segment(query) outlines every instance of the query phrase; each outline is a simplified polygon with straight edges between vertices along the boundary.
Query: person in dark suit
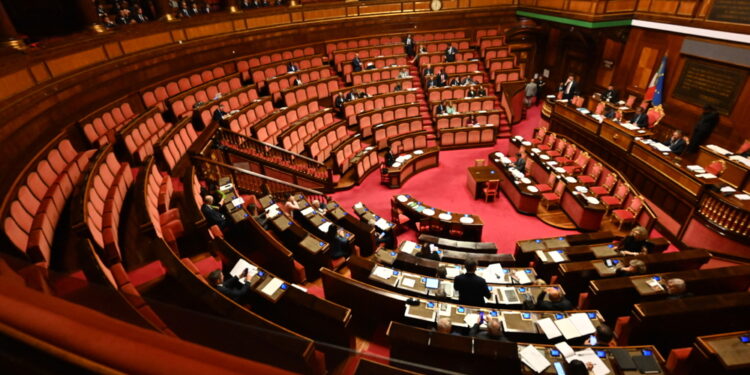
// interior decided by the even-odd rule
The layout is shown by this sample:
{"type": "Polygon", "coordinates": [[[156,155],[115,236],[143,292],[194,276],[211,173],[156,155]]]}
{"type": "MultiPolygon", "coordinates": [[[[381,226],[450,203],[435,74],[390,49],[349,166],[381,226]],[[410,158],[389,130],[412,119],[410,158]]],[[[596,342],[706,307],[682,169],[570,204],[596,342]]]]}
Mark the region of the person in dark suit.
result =
{"type": "Polygon", "coordinates": [[[149,21],[148,17],[143,13],[143,9],[139,7],[137,10],[135,15],[134,18],[137,23],[144,23],[149,21]]]}
{"type": "Polygon", "coordinates": [[[442,87],[446,86],[448,81],[448,75],[441,69],[437,75],[436,77],[437,85],[437,86],[442,87]]]}
{"type": "Polygon", "coordinates": [[[212,120],[218,124],[222,127],[228,127],[228,123],[224,120],[224,116],[228,114],[225,110],[225,106],[222,104],[217,107],[217,109],[213,112],[212,116],[212,120]]]}
{"type": "Polygon", "coordinates": [[[414,41],[411,34],[408,34],[404,41],[404,46],[406,54],[411,58],[415,57],[416,51],[414,41]]]}
{"type": "Polygon", "coordinates": [[[479,86],[477,90],[477,97],[483,97],[487,96],[487,94],[486,90],[483,86],[479,86]]]}
{"type": "Polygon", "coordinates": [[[583,345],[590,346],[610,346],[610,342],[612,341],[614,336],[613,332],[610,327],[603,323],[596,327],[596,331],[594,335],[593,335],[596,339],[596,345],[592,342],[591,338],[586,339],[583,345]]]}
{"type": "Polygon", "coordinates": [[[188,9],[186,1],[182,1],[178,12],[177,15],[178,18],[190,18],[191,16],[190,10],[188,9]]]}
{"type": "Polygon", "coordinates": [[[558,91],[562,92],[562,99],[570,100],[577,94],[578,90],[578,84],[575,80],[572,74],[567,77],[565,82],[561,83],[558,91]]]}
{"type": "Polygon", "coordinates": [[[430,259],[438,261],[440,260],[440,256],[436,251],[434,252],[431,250],[429,245],[423,245],[421,249],[416,255],[421,258],[430,259]]]}
{"type": "Polygon", "coordinates": [[[445,51],[445,61],[448,62],[453,62],[457,61],[455,56],[457,52],[457,49],[451,44],[449,44],[445,51]]]}
{"type": "Polygon", "coordinates": [[[692,153],[697,152],[699,148],[710,136],[720,119],[719,113],[710,105],[706,105],[703,109],[703,113],[694,127],[692,136],[686,150],[687,153],[692,153]]]}
{"type": "Polygon", "coordinates": [[[304,85],[303,81],[301,79],[297,78],[295,78],[293,82],[293,86],[299,86],[304,85]]]}
{"type": "Polygon", "coordinates": [[[437,115],[441,115],[445,113],[446,109],[446,103],[447,102],[443,101],[441,103],[436,106],[435,113],[437,115]]]}
{"type": "Polygon", "coordinates": [[[628,264],[628,266],[619,268],[615,270],[615,276],[620,277],[624,277],[645,274],[647,269],[645,262],[639,259],[632,259],[628,264]]]}
{"type": "Polygon", "coordinates": [[[385,150],[386,152],[384,156],[385,160],[384,162],[386,166],[387,167],[388,167],[392,166],[395,161],[396,157],[391,153],[391,150],[388,146],[385,150]]]}
{"type": "Polygon", "coordinates": [[[343,109],[343,105],[345,102],[344,96],[340,94],[338,96],[337,94],[334,100],[334,107],[338,109],[336,110],[342,111],[343,109]]]}
{"type": "Polygon", "coordinates": [[[287,71],[288,73],[295,72],[299,71],[299,67],[292,62],[288,62],[290,63],[287,63],[287,71]]]}
{"type": "Polygon", "coordinates": [[[525,173],[526,161],[526,153],[524,149],[521,149],[519,153],[516,154],[516,156],[517,160],[515,161],[514,166],[519,172],[524,173],[525,173]]]}
{"type": "Polygon", "coordinates": [[[475,273],[477,265],[477,261],[472,258],[468,258],[465,262],[466,273],[456,276],[454,280],[454,290],[459,291],[459,304],[463,305],[478,306],[484,306],[485,302],[484,298],[489,298],[491,294],[486,282],[482,277],[476,275],[475,273]]]}
{"type": "MultiPolygon", "coordinates": [[[[219,207],[213,205],[214,201],[214,197],[210,195],[205,195],[203,201],[203,203],[201,207],[201,211],[205,217],[208,223],[209,227],[214,225],[218,225],[221,229],[225,229],[228,226],[229,222],[227,218],[224,214],[220,212],[219,207]]],[[[219,201],[220,206],[224,201],[219,201]]]]}
{"type": "Polygon", "coordinates": [[[621,255],[626,256],[631,256],[647,254],[653,250],[653,245],[648,240],[648,232],[643,226],[636,226],[631,231],[623,240],[618,243],[617,248],[621,255]]]}
{"type": "Polygon", "coordinates": [[[358,95],[352,90],[346,94],[346,101],[352,101],[358,99],[358,95]]]}
{"type": "Polygon", "coordinates": [[[375,236],[377,245],[383,244],[387,249],[395,249],[396,245],[395,238],[390,228],[385,230],[379,228],[376,224],[376,220],[371,218],[368,222],[369,225],[374,228],[375,232],[375,236]]]}
{"type": "Polygon", "coordinates": [[[677,155],[681,155],[685,150],[687,146],[687,143],[684,138],[682,131],[678,129],[673,132],[672,137],[665,141],[663,144],[669,146],[670,150],[677,155]]]}
{"type": "Polygon", "coordinates": [[[502,327],[500,321],[496,318],[491,318],[487,320],[487,331],[480,331],[480,326],[484,319],[482,314],[480,316],[477,323],[472,326],[469,332],[469,336],[489,340],[494,340],[504,342],[512,342],[504,336],[502,331],[502,327]]]}
{"type": "Polygon", "coordinates": [[[357,53],[351,62],[351,67],[352,65],[353,72],[358,72],[362,71],[363,67],[362,68],[362,63],[360,59],[359,54],[357,53]]]}
{"type": "Polygon", "coordinates": [[[336,259],[344,257],[348,258],[350,254],[348,247],[348,242],[342,229],[340,229],[336,224],[332,224],[328,227],[327,236],[327,240],[331,246],[331,250],[330,255],[332,259],[336,259]]]}
{"type": "Polygon", "coordinates": [[[250,281],[247,268],[245,269],[239,277],[233,276],[225,280],[221,270],[215,270],[206,277],[209,284],[218,290],[223,294],[238,303],[244,303],[246,298],[250,292],[250,282],[241,283],[240,278],[250,281]]]}
{"type": "Polygon", "coordinates": [[[478,84],[478,82],[472,79],[470,75],[469,77],[468,75],[464,77],[461,83],[462,86],[468,86],[478,84]]]}
{"type": "Polygon", "coordinates": [[[573,375],[588,375],[592,374],[591,370],[593,369],[594,365],[590,362],[585,363],[578,359],[575,359],[568,363],[567,367],[566,374],[573,375]]]}
{"type": "Polygon", "coordinates": [[[460,78],[459,77],[455,77],[451,79],[449,83],[449,86],[460,86],[461,82],[460,78]]]}
{"type": "Polygon", "coordinates": [[[648,118],[646,114],[644,112],[643,108],[639,106],[638,108],[637,106],[635,113],[631,119],[631,123],[638,125],[641,128],[647,128],[648,126],[648,118]]]}
{"type": "Polygon", "coordinates": [[[249,0],[242,0],[240,3],[240,8],[243,9],[249,9],[254,8],[249,0]]]}
{"type": "Polygon", "coordinates": [[[618,94],[617,92],[612,85],[609,85],[606,91],[602,94],[601,99],[606,102],[615,103],[618,99],[618,94]]]}
{"type": "Polygon", "coordinates": [[[547,288],[539,294],[534,309],[538,310],[559,311],[573,310],[574,306],[568,299],[564,297],[559,289],[552,287],[551,288],[547,288]],[[549,300],[545,300],[545,296],[548,296],[549,300]]]}
{"type": "Polygon", "coordinates": [[[438,87],[437,80],[436,78],[427,78],[426,82],[425,83],[426,88],[438,87]]]}
{"type": "Polygon", "coordinates": [[[543,75],[537,73],[536,75],[535,73],[535,82],[537,86],[537,97],[536,103],[537,105],[542,102],[543,92],[543,88],[546,84],[546,80],[545,82],[543,75]]]}
{"type": "Polygon", "coordinates": [[[427,64],[427,65],[424,70],[423,69],[422,75],[426,77],[434,74],[432,69],[431,64],[427,64]]]}
{"type": "Polygon", "coordinates": [[[684,279],[674,278],[666,280],[666,290],[668,294],[667,299],[672,300],[681,299],[683,298],[692,297],[693,293],[688,292],[684,279]]]}

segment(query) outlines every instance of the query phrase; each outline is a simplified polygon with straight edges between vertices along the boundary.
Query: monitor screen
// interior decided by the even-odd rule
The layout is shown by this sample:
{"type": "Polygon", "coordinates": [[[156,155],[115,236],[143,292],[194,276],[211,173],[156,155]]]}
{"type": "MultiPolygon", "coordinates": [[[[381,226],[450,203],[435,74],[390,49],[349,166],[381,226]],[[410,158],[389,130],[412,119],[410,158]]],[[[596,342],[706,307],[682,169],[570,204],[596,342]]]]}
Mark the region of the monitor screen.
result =
{"type": "Polygon", "coordinates": [[[744,336],[740,336],[740,341],[743,343],[750,343],[750,336],[746,335],[742,335],[744,336]]]}
{"type": "Polygon", "coordinates": [[[437,289],[439,286],[439,280],[434,278],[427,278],[425,283],[425,287],[429,289],[437,289]]]}

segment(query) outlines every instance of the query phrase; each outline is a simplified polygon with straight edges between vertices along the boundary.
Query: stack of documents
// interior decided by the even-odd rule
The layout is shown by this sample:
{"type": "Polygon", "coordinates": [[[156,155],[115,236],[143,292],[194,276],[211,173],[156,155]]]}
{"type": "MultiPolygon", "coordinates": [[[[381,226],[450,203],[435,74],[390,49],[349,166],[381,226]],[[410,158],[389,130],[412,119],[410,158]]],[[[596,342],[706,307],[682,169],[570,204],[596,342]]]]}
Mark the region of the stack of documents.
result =
{"type": "Polygon", "coordinates": [[[494,263],[489,265],[485,269],[483,273],[484,280],[488,283],[504,283],[504,272],[501,263],[494,263]]]}
{"type": "Polygon", "coordinates": [[[566,318],[555,321],[556,326],[566,339],[567,340],[595,333],[596,329],[589,319],[586,313],[576,313],[566,318]]]}
{"type": "Polygon", "coordinates": [[[240,278],[240,276],[245,269],[248,269],[248,273],[249,279],[253,277],[257,274],[258,270],[256,266],[249,263],[243,259],[239,259],[235,265],[230,272],[230,275],[237,277],[241,283],[245,283],[246,279],[244,278],[240,278]]]}
{"type": "Polygon", "coordinates": [[[732,152],[721,147],[716,145],[711,144],[706,146],[706,147],[717,153],[724,155],[730,155],[733,153],[732,152]]]}
{"type": "Polygon", "coordinates": [[[538,352],[540,351],[532,345],[529,345],[523,349],[519,352],[519,356],[522,362],[530,368],[536,373],[540,373],[547,369],[551,364],[542,353],[538,352]]]}
{"type": "Polygon", "coordinates": [[[401,251],[408,254],[414,254],[416,245],[418,245],[414,242],[410,241],[404,241],[402,244],[401,251]]]}
{"type": "Polygon", "coordinates": [[[593,350],[594,349],[589,348],[576,352],[565,342],[562,342],[555,345],[568,363],[576,359],[581,361],[584,363],[590,363],[594,366],[592,370],[595,375],[606,375],[610,373],[610,371],[606,364],[601,360],[593,350]]]}
{"type": "Polygon", "coordinates": [[[393,271],[390,269],[384,267],[378,266],[377,265],[373,271],[373,275],[378,277],[379,278],[387,280],[391,278],[393,275],[393,271]]]}

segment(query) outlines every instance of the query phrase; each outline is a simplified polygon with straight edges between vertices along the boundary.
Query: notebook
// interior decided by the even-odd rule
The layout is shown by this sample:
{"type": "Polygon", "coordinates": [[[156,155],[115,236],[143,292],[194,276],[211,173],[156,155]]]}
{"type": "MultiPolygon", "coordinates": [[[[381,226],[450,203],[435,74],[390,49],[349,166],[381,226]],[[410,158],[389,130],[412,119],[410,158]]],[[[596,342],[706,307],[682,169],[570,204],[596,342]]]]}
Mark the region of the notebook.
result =
{"type": "Polygon", "coordinates": [[[630,355],[627,350],[623,349],[613,349],[615,348],[609,350],[612,355],[613,355],[618,366],[621,370],[626,371],[635,370],[637,367],[633,359],[630,355]]]}
{"type": "Polygon", "coordinates": [[[638,355],[631,358],[640,372],[645,374],[656,373],[660,373],[661,371],[660,367],[657,362],[653,356],[648,356],[638,355]]]}

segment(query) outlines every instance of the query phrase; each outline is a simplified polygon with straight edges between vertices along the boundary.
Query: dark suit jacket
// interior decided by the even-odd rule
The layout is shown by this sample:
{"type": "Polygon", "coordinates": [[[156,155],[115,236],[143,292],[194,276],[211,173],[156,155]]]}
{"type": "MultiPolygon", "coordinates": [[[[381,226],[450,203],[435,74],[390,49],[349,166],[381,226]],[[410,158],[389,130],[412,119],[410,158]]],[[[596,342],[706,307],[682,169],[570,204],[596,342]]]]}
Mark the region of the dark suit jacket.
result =
{"type": "Polygon", "coordinates": [[[451,46],[446,49],[445,54],[446,62],[455,62],[455,55],[457,51],[456,48],[451,46]]]}
{"type": "Polygon", "coordinates": [[[346,101],[350,101],[358,99],[358,96],[353,92],[348,92],[350,93],[346,94],[346,98],[345,96],[346,101]]]}
{"type": "Polygon", "coordinates": [[[471,328],[469,332],[469,336],[472,336],[478,338],[490,340],[495,340],[503,342],[512,342],[505,337],[502,333],[498,336],[493,336],[487,331],[480,331],[480,324],[474,324],[471,328]]]}
{"type": "Polygon", "coordinates": [[[572,310],[574,307],[568,299],[564,297],[559,301],[555,302],[549,301],[544,299],[546,296],[546,291],[542,291],[537,298],[535,309],[541,310],[556,311],[563,311],[572,310]]]}
{"type": "Polygon", "coordinates": [[[362,66],[361,61],[359,58],[355,57],[352,61],[351,64],[353,68],[353,71],[356,72],[362,71],[362,66]]]}
{"type": "Polygon", "coordinates": [[[201,211],[206,218],[207,222],[208,222],[209,226],[217,225],[221,228],[223,228],[227,225],[227,221],[224,215],[220,211],[213,207],[207,204],[203,204],[201,207],[201,211]]]}
{"type": "Polygon", "coordinates": [[[687,144],[685,140],[681,137],[680,137],[676,140],[672,140],[671,138],[663,143],[668,146],[669,146],[671,151],[678,155],[682,154],[686,148],[687,144]]]}
{"type": "Polygon", "coordinates": [[[237,302],[241,302],[241,299],[249,293],[250,289],[249,284],[245,283],[246,284],[241,283],[235,275],[230,278],[226,279],[223,283],[216,286],[219,291],[226,296],[237,302]]]}
{"type": "Polygon", "coordinates": [[[388,151],[385,155],[385,165],[389,167],[395,162],[396,157],[392,154],[389,152],[388,151]]]}
{"type": "Polygon", "coordinates": [[[560,89],[563,93],[562,98],[565,99],[569,100],[573,98],[576,94],[578,90],[578,84],[575,80],[568,84],[572,85],[568,91],[568,87],[565,82],[562,83],[560,89]]]}
{"type": "Polygon", "coordinates": [[[616,90],[606,90],[602,95],[602,100],[609,102],[616,102],[618,99],[618,94],[616,90]]]}
{"type": "Polygon", "coordinates": [[[637,125],[642,128],[644,128],[648,127],[648,117],[645,112],[644,113],[638,114],[634,114],[633,119],[632,117],[631,122],[637,125]]]}
{"type": "Polygon", "coordinates": [[[439,115],[444,113],[445,111],[445,106],[441,104],[439,104],[436,108],[436,115],[439,115]]]}
{"type": "Polygon", "coordinates": [[[522,157],[519,157],[514,164],[516,169],[523,173],[525,172],[526,159],[522,157]]]}
{"type": "Polygon", "coordinates": [[[485,304],[484,298],[491,295],[486,282],[483,278],[478,276],[473,273],[465,273],[454,278],[454,290],[459,291],[459,304],[475,306],[484,306],[485,304]]]}
{"type": "Polygon", "coordinates": [[[425,68],[422,73],[423,75],[424,76],[433,75],[434,73],[432,68],[425,68]]]}
{"type": "Polygon", "coordinates": [[[334,102],[334,106],[338,108],[342,108],[345,100],[344,99],[342,95],[337,95],[334,102]]]}
{"type": "Polygon", "coordinates": [[[217,108],[214,112],[212,118],[212,120],[218,123],[219,123],[223,120],[223,116],[227,115],[225,114],[227,113],[221,110],[222,109],[217,108]]]}
{"type": "Polygon", "coordinates": [[[628,235],[621,241],[619,245],[619,249],[633,252],[642,253],[645,246],[647,254],[653,251],[653,245],[647,240],[637,240],[632,236],[628,235]]]}

